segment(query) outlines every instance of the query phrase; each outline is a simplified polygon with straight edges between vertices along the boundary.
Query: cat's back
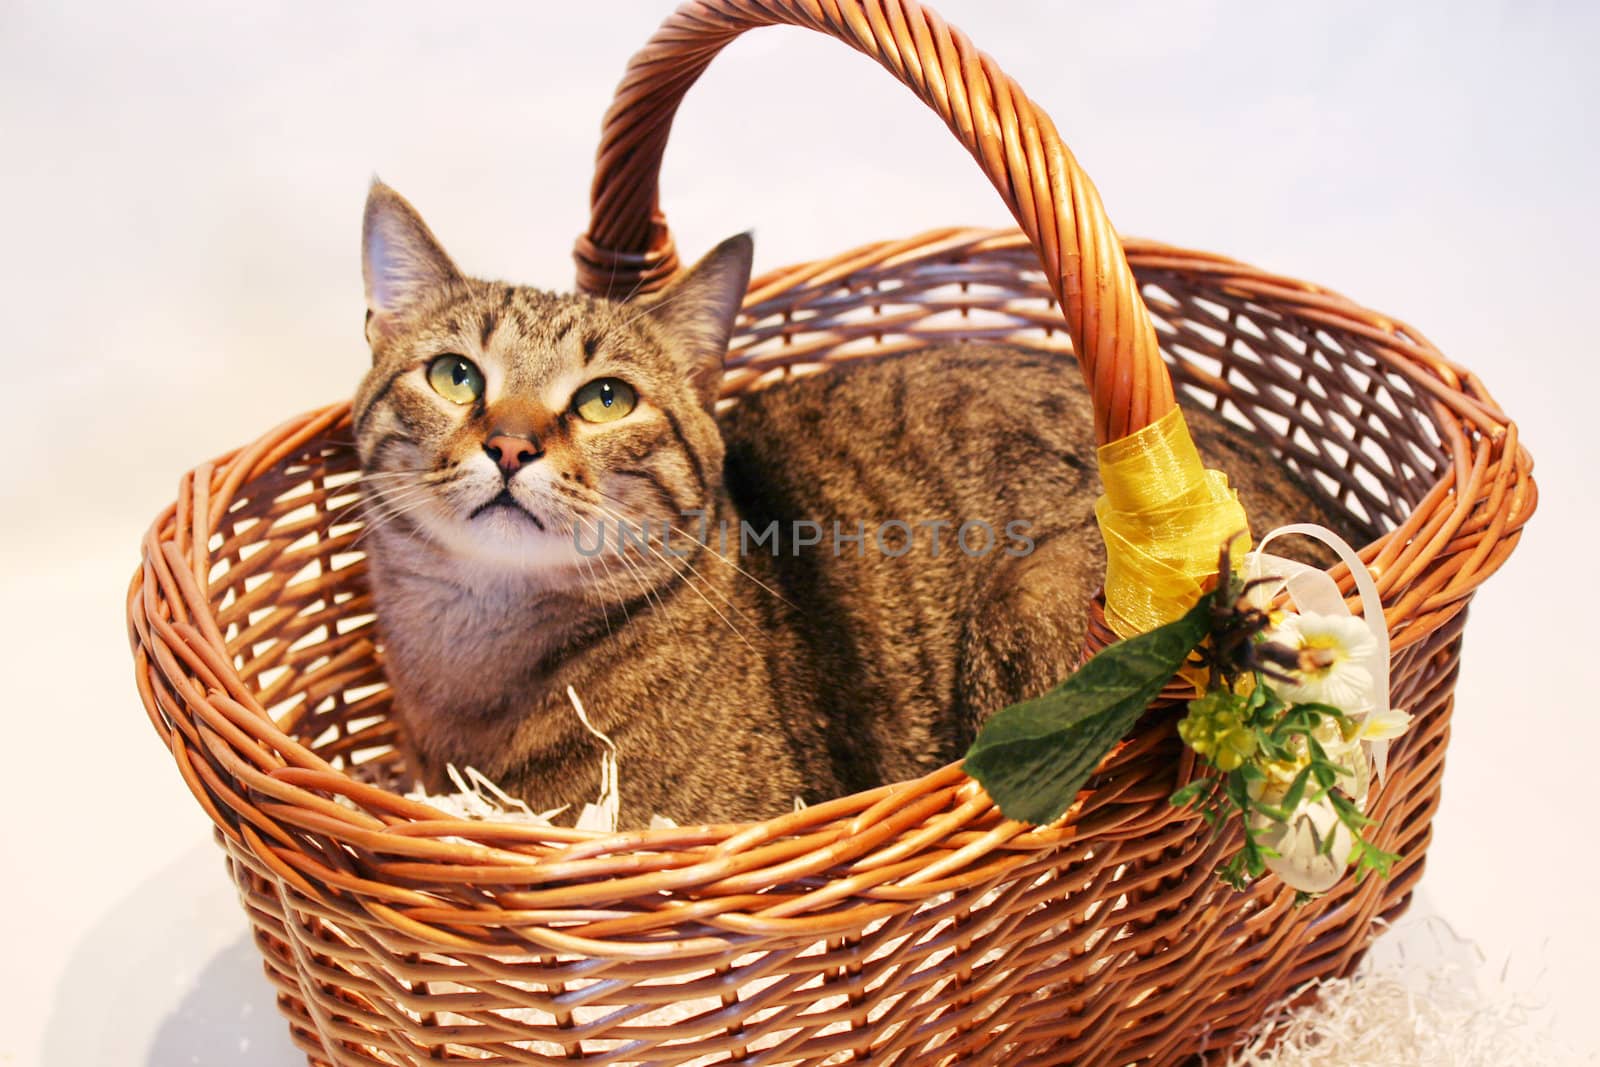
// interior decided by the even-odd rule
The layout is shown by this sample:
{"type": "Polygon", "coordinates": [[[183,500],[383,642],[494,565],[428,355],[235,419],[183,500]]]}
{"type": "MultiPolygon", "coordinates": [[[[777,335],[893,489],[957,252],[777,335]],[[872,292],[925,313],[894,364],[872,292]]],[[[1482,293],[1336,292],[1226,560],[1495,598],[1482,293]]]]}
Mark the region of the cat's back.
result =
{"type": "Polygon", "coordinates": [[[774,627],[799,636],[806,662],[779,670],[806,672],[793,689],[816,693],[830,730],[837,779],[857,788],[923,773],[959,755],[979,717],[1068,673],[1081,640],[1085,605],[1098,583],[1101,566],[1092,513],[1099,482],[1093,464],[1093,414],[1071,360],[1015,348],[963,344],[856,363],[773,385],[742,399],[720,418],[726,447],[725,484],[741,525],[740,563],[783,595],[774,627]],[[1030,609],[1015,598],[1028,589],[1043,594],[1025,665],[994,644],[1015,631],[998,618],[1030,609]],[[996,673],[1008,658],[1020,671],[996,673]]]}
{"type": "Polygon", "coordinates": [[[719,418],[726,443],[729,487],[737,499],[764,515],[805,503],[821,510],[797,518],[866,520],[907,523],[949,521],[953,538],[962,520],[998,525],[1028,518],[1071,497],[1079,502],[1071,511],[1080,516],[1096,490],[1092,409],[1071,359],[1009,346],[964,344],[842,364],[822,373],[800,376],[757,391],[741,399],[719,418]]]}
{"type": "MultiPolygon", "coordinates": [[[[726,474],[731,494],[751,515],[871,519],[960,523],[964,518],[996,525],[1013,521],[1093,529],[1093,505],[1100,492],[1092,405],[1075,361],[1063,356],[1004,344],[961,343],[852,362],[777,383],[742,398],[718,417],[727,446],[726,474]]],[[[1241,496],[1256,533],[1290,522],[1318,521],[1358,539],[1366,534],[1344,515],[1333,512],[1275,457],[1261,449],[1247,428],[1225,421],[1214,412],[1183,403],[1187,424],[1206,465],[1226,472],[1241,496]]],[[[1088,544],[1093,563],[1103,562],[1096,534],[1088,544]]]]}
{"type": "MultiPolygon", "coordinates": [[[[961,344],[863,361],[775,384],[740,400],[719,418],[726,445],[725,484],[745,531],[777,531],[774,542],[738,541],[743,565],[785,595],[773,624],[800,636],[809,654],[803,688],[816,686],[832,729],[838,779],[857,786],[907,777],[959,756],[979,720],[1006,704],[1041,692],[1072,671],[1083,643],[1088,605],[1104,578],[1104,552],[1093,514],[1099,486],[1092,407],[1075,363],[1068,358],[1004,345],[961,344]]],[[[1229,472],[1257,532],[1297,520],[1347,528],[1244,431],[1208,411],[1186,409],[1191,431],[1208,464],[1229,472]]]]}

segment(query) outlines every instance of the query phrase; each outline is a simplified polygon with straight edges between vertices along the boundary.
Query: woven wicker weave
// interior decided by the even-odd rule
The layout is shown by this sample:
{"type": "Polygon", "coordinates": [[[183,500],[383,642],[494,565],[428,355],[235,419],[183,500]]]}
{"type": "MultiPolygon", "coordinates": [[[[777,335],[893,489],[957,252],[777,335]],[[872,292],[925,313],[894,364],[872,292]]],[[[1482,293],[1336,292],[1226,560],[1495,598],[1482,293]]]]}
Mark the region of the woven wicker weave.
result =
{"type": "MultiPolygon", "coordinates": [[[[725,385],[732,397],[779,376],[949,338],[997,338],[1077,357],[1096,399],[1100,438],[1115,438],[1163,414],[1177,389],[1251,427],[1259,441],[1380,537],[1362,551],[1384,597],[1394,646],[1393,701],[1417,714],[1375,799],[1381,847],[1404,854],[1390,881],[1346,882],[1303,909],[1270,877],[1242,895],[1219,886],[1210,870],[1235,844],[1165,802],[1192,767],[1173,731],[1174,704],[1159,701],[1056,827],[1031,829],[1005,820],[958,767],[765,822],[606,835],[509,823],[460,821],[406,799],[364,576],[346,403],[314,411],[191,473],[150,531],[127,600],[139,692],[183,779],[214,822],[294,1038],[315,1064],[639,1062],[1168,1063],[1233,1044],[1295,985],[1351,968],[1378,918],[1403,910],[1420,874],[1438,796],[1465,608],[1475,587],[1504,561],[1536,503],[1530,460],[1511,424],[1476,380],[1408,327],[1324,290],[1217,257],[1115,237],[1095,194],[1041,112],[960,35],[906,0],[719,0],[685,6],[633,62],[605,126],[590,235],[579,243],[580,280],[590,289],[660,285],[677,265],[656,201],[656,172],[676,103],[719,49],[747,27],[782,22],[814,27],[876,58],[945,118],[1014,210],[1022,231],[941,230],[776,272],[754,281],[725,385]]],[[[1108,639],[1093,604],[1091,632],[1108,639]]]]}

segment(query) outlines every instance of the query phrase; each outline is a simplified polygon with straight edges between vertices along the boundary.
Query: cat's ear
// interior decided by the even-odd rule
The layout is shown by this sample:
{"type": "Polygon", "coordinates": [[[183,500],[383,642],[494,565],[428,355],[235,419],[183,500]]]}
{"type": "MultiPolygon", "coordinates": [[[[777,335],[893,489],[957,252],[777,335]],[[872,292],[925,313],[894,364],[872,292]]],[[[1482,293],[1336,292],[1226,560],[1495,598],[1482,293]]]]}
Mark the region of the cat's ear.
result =
{"type": "Polygon", "coordinates": [[[367,199],[363,222],[363,273],[368,311],[367,335],[373,340],[398,315],[462,278],[459,272],[415,209],[397,192],[374,177],[367,199]]]}
{"type": "Polygon", "coordinates": [[[726,352],[749,281],[753,255],[753,240],[748,231],[723,241],[664,291],[648,300],[647,313],[667,332],[688,362],[686,369],[703,404],[709,409],[714,405],[720,388],[726,352]]]}

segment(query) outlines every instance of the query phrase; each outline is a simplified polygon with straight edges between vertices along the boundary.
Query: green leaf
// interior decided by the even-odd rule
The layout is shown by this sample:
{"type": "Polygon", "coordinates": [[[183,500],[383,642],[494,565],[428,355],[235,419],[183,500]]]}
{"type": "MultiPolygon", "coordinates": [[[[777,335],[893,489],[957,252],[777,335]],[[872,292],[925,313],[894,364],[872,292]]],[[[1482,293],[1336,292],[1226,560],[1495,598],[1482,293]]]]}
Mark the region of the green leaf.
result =
{"type": "Polygon", "coordinates": [[[1350,800],[1340,793],[1334,792],[1329,794],[1337,815],[1350,829],[1358,834],[1361,829],[1376,825],[1376,821],[1368,817],[1350,800]]]}
{"type": "Polygon", "coordinates": [[[965,757],[965,772],[980,782],[1007,818],[1040,825],[1060,818],[1107,752],[1120,740],[1208,633],[1210,597],[1205,597],[1181,619],[1105,648],[1059,686],[1041,696],[1001,710],[986,723],[965,757]]]}
{"type": "Polygon", "coordinates": [[[1179,807],[1185,807],[1192,803],[1205,791],[1209,790],[1213,784],[1210,778],[1198,778],[1173,793],[1168,800],[1171,805],[1179,807]]]}
{"type": "Polygon", "coordinates": [[[1235,807],[1241,811],[1247,811],[1251,806],[1246,779],[1244,775],[1237,770],[1229,774],[1226,780],[1227,795],[1235,807]]]}
{"type": "Polygon", "coordinates": [[[1282,807],[1289,812],[1293,812],[1299,805],[1304,796],[1311,771],[1310,767],[1304,767],[1297,774],[1282,801],[1282,807]]]}
{"type": "Polygon", "coordinates": [[[1277,720],[1285,705],[1267,685],[1261,675],[1257,673],[1255,686],[1249,696],[1247,706],[1249,710],[1251,723],[1261,727],[1269,726],[1277,720]]]}
{"type": "Polygon", "coordinates": [[[1339,722],[1349,721],[1351,717],[1337,707],[1323,703],[1313,702],[1304,702],[1294,705],[1296,710],[1327,717],[1339,722]]]}

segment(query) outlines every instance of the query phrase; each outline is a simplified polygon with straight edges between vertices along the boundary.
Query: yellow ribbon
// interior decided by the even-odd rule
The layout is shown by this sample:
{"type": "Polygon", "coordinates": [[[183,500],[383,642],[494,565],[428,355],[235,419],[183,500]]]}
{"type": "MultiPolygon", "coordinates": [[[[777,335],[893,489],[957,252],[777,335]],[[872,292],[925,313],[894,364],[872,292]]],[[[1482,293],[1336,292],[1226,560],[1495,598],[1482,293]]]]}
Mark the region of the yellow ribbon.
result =
{"type": "Polygon", "coordinates": [[[1096,513],[1106,547],[1105,612],[1107,623],[1119,637],[1127,638],[1177,619],[1196,603],[1203,591],[1202,582],[1216,573],[1219,550],[1227,539],[1245,531],[1245,537],[1233,545],[1233,559],[1241,561],[1250,547],[1244,510],[1223,472],[1205,468],[1179,409],[1175,408],[1149,426],[1097,450],[1104,494],[1096,503],[1096,513]]]}

